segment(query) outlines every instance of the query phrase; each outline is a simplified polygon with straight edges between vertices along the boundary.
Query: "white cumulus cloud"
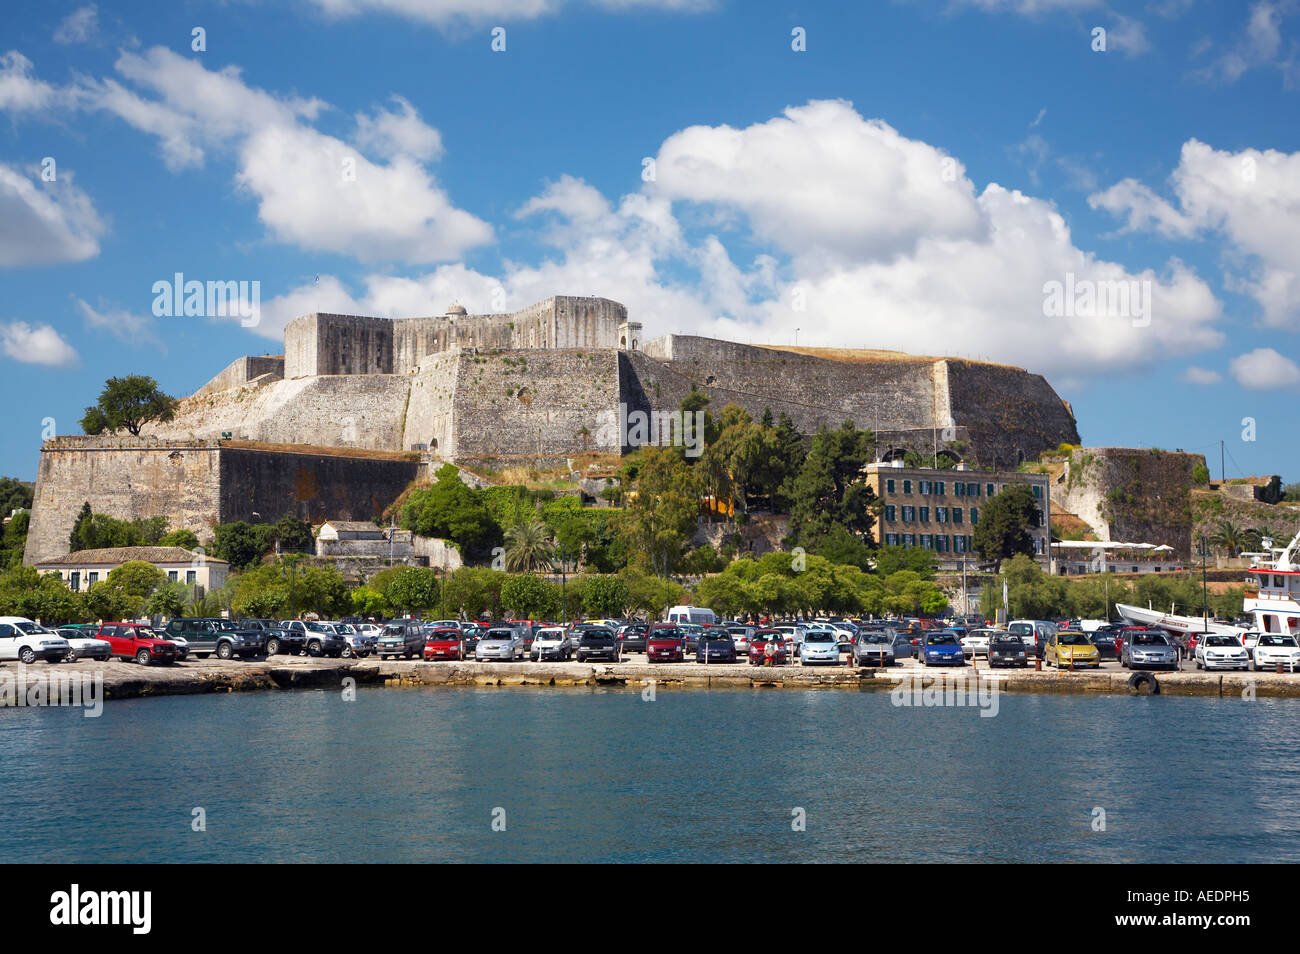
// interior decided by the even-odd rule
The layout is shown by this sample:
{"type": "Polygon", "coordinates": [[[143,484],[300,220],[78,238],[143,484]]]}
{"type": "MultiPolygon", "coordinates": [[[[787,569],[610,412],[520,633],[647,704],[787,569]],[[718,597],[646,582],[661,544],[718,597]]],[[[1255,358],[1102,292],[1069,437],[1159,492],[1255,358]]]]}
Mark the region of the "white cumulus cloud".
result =
{"type": "Polygon", "coordinates": [[[1229,365],[1229,370],[1241,386],[1253,390],[1293,389],[1300,385],[1300,365],[1271,348],[1260,348],[1234,358],[1229,365]]]}
{"type": "Polygon", "coordinates": [[[35,174],[28,175],[16,168],[0,163],[0,267],[54,264],[86,260],[99,253],[99,238],[106,228],[87,193],[73,185],[71,171],[56,168],[56,181],[46,183],[35,174]]]}
{"type": "Polygon", "coordinates": [[[7,356],[21,362],[53,367],[69,368],[79,365],[78,353],[66,342],[52,326],[45,324],[33,326],[23,321],[14,321],[0,324],[0,345],[7,356]]]}

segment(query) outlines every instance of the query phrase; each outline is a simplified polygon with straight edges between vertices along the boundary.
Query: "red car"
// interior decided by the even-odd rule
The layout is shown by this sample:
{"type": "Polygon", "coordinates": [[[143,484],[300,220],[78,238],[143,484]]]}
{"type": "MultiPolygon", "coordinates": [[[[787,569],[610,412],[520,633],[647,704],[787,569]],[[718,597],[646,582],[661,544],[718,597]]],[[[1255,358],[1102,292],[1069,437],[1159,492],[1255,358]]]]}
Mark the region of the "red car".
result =
{"type": "Polygon", "coordinates": [[[463,634],[459,629],[451,628],[438,628],[427,634],[422,658],[427,661],[441,659],[464,660],[463,634]]]}
{"type": "Polygon", "coordinates": [[[647,662],[684,662],[685,654],[685,635],[674,625],[653,625],[647,634],[646,647],[647,662]]]}
{"type": "Polygon", "coordinates": [[[153,662],[174,663],[180,656],[177,644],[160,636],[146,624],[114,622],[101,625],[94,637],[109,642],[112,656],[133,659],[141,665],[148,665],[153,662]]]}
{"type": "Polygon", "coordinates": [[[763,664],[770,659],[773,664],[784,664],[788,662],[789,657],[785,642],[785,634],[778,630],[758,630],[749,639],[749,664],[755,666],[763,664]]]}

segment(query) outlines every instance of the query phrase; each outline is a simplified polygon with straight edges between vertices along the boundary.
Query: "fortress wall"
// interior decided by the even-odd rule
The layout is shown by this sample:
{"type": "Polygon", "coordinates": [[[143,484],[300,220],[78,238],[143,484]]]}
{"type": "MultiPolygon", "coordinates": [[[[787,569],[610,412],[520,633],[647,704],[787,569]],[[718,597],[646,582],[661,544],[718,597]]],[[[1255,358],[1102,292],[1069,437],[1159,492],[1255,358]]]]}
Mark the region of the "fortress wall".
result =
{"type": "Polygon", "coordinates": [[[404,424],[403,448],[408,450],[417,444],[425,444],[433,456],[449,459],[455,456],[457,445],[453,411],[458,370],[461,366],[460,352],[450,352],[423,360],[417,374],[411,377],[408,403],[404,424]]]}
{"type": "Polygon", "coordinates": [[[84,502],[90,502],[93,510],[125,520],[165,515],[172,529],[188,529],[205,539],[211,535],[210,523],[217,518],[219,490],[219,450],[214,442],[168,442],[145,438],[83,437],[58,437],[46,442],[41,454],[24,560],[27,565],[68,554],[71,529],[84,502]]]}
{"type": "Polygon", "coordinates": [[[540,457],[553,461],[585,451],[619,451],[616,421],[619,398],[618,352],[614,351],[542,351],[518,350],[486,354],[460,353],[456,380],[454,408],[456,426],[455,455],[459,458],[477,458],[507,461],[540,457]],[[586,440],[578,433],[586,428],[586,440]]]}
{"type": "Polygon", "coordinates": [[[317,335],[318,315],[311,314],[296,317],[287,324],[284,331],[284,355],[285,359],[284,376],[289,379],[318,374],[317,335]]]}
{"type": "Polygon", "coordinates": [[[229,432],[233,438],[274,443],[295,443],[396,450],[403,450],[403,422],[410,382],[407,375],[335,375],[278,381],[192,396],[181,401],[174,420],[165,424],[150,424],[144,431],[150,436],[175,440],[219,438],[229,432]]]}
{"type": "Polygon", "coordinates": [[[447,317],[438,316],[393,320],[393,369],[395,373],[404,373],[417,367],[425,356],[445,352],[455,347],[454,342],[455,326],[447,317]]]}
{"type": "Polygon", "coordinates": [[[625,306],[609,299],[596,297],[555,296],[553,300],[556,324],[556,337],[554,348],[618,348],[618,325],[628,319],[625,306]]]}
{"type": "Polygon", "coordinates": [[[371,520],[392,503],[419,474],[423,464],[417,459],[404,460],[351,457],[225,446],[220,449],[219,522],[239,520],[275,521],[288,512],[316,524],[325,520],[371,520]]]}
{"type": "Polygon", "coordinates": [[[710,396],[715,414],[728,403],[736,403],[757,419],[768,406],[776,416],[786,412],[805,433],[815,432],[822,424],[833,428],[848,419],[865,428],[905,431],[934,426],[934,380],[931,362],[902,362],[844,363],[777,350],[693,336],[670,336],[652,341],[627,364],[637,381],[629,381],[630,407],[639,390],[653,407],[668,411],[677,408],[693,382],[710,396]]]}
{"type": "Polygon", "coordinates": [[[277,378],[283,378],[285,361],[283,356],[246,356],[237,359],[220,372],[194,393],[194,396],[205,395],[230,388],[244,385],[255,378],[265,374],[270,374],[277,378]]]}
{"type": "Polygon", "coordinates": [[[1063,442],[1077,445],[1080,440],[1073,414],[1045,378],[1018,368],[950,359],[941,362],[946,366],[952,421],[968,428],[980,466],[1016,467],[1020,461],[1035,458],[1041,451],[1054,448],[1063,442]]]}

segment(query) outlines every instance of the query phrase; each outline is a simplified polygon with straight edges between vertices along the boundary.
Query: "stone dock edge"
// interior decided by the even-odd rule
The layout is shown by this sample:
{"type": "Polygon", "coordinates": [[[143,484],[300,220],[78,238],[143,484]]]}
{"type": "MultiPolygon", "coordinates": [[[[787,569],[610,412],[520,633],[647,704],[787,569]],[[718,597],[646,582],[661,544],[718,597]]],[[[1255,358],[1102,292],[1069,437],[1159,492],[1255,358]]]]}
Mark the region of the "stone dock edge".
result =
{"type": "MultiPolygon", "coordinates": [[[[666,665],[566,663],[494,663],[303,659],[285,662],[206,663],[174,667],[139,667],[132,663],[37,665],[24,667],[24,686],[54,678],[102,675],[103,699],[112,700],[173,695],[359,687],[596,687],[642,690],[652,684],[658,689],[827,689],[888,692],[906,680],[910,689],[963,681],[997,682],[1000,692],[1086,695],[1101,693],[1131,694],[1142,691],[1129,683],[1134,674],[1126,671],[1061,672],[1057,671],[965,669],[941,670],[898,667],[875,669],[726,666],[720,673],[695,663],[666,665]]],[[[1161,695],[1188,696],[1300,698],[1300,674],[1178,672],[1154,672],[1161,695]]],[[[16,675],[13,663],[0,666],[0,680],[12,681],[16,675]]]]}

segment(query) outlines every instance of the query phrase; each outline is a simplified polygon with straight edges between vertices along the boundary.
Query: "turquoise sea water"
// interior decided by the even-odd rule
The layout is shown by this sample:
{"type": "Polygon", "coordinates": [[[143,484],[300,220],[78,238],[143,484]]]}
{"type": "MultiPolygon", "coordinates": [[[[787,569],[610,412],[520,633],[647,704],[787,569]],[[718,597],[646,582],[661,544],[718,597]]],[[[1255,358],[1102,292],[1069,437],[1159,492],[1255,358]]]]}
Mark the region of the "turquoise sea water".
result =
{"type": "Polygon", "coordinates": [[[108,703],[101,718],[87,719],[77,710],[0,710],[0,863],[16,862],[805,861],[1250,862],[1300,860],[1299,706],[1294,701],[1002,695],[996,717],[981,718],[976,708],[899,708],[885,692],[661,690],[653,702],[628,689],[362,689],[350,703],[335,691],[170,697],[108,703]],[[191,830],[196,807],[204,810],[207,831],[191,830]]]}

